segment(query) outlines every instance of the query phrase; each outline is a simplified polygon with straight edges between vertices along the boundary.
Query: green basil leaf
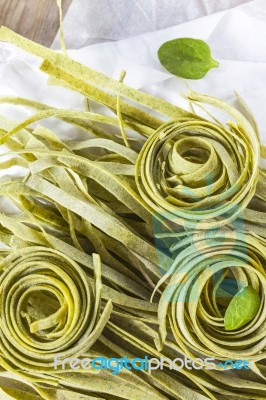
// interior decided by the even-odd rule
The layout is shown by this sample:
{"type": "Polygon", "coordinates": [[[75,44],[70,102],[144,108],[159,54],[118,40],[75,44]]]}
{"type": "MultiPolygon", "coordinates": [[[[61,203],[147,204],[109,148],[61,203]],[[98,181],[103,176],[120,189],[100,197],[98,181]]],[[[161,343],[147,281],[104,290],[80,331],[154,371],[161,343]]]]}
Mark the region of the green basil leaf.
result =
{"type": "Polygon", "coordinates": [[[225,330],[229,331],[238,329],[245,325],[255,317],[257,313],[260,306],[260,297],[258,293],[252,286],[247,286],[242,289],[234,296],[225,312],[224,320],[225,330]]]}
{"type": "Polygon", "coordinates": [[[165,42],[158,50],[158,56],[161,63],[168,71],[177,76],[189,79],[201,79],[211,68],[218,67],[219,63],[211,57],[211,52],[209,47],[203,40],[188,38],[180,38],[165,42]]]}

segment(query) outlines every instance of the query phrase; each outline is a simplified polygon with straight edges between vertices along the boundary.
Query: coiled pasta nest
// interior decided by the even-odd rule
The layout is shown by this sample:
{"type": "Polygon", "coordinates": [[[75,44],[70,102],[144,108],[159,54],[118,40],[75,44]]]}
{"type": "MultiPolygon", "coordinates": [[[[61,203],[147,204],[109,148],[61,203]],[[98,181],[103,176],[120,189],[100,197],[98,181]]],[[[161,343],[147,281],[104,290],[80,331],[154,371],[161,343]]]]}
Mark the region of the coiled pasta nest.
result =
{"type": "Polygon", "coordinates": [[[56,354],[61,359],[86,353],[100,335],[110,315],[112,303],[108,303],[101,314],[101,265],[99,256],[94,254],[95,276],[95,284],[91,281],[79,265],[64,254],[54,249],[38,246],[33,246],[13,252],[2,261],[3,272],[0,277],[1,305],[1,336],[0,347],[2,355],[11,366],[26,371],[34,370],[47,371],[54,369],[54,358],[56,354]]]}
{"type": "MultiPolygon", "coordinates": [[[[200,353],[205,356],[211,356],[218,360],[239,359],[255,362],[265,359],[266,331],[266,305],[265,301],[266,285],[266,241],[254,235],[231,231],[208,231],[208,232],[191,235],[172,246],[172,251],[178,253],[168,272],[158,283],[157,288],[170,276],[166,288],[163,292],[158,308],[159,330],[158,348],[162,348],[167,336],[167,327],[166,323],[169,317],[171,330],[179,346],[189,357],[194,358],[196,354],[200,353]],[[238,290],[249,285],[255,289],[260,295],[260,306],[256,315],[251,321],[235,330],[226,330],[224,324],[224,312],[230,299],[230,288],[235,284],[238,290]]],[[[238,310],[236,309],[233,316],[237,316],[238,310]]]]}
{"type": "Polygon", "coordinates": [[[189,118],[183,117],[169,122],[163,125],[147,139],[139,155],[136,166],[136,180],[141,197],[160,215],[168,215],[169,219],[187,228],[208,229],[225,225],[239,216],[247,206],[255,194],[259,175],[259,145],[256,131],[240,112],[219,100],[192,93],[192,100],[210,104],[231,114],[235,121],[229,121],[227,126],[220,123],[204,120],[196,115],[189,118]]]}

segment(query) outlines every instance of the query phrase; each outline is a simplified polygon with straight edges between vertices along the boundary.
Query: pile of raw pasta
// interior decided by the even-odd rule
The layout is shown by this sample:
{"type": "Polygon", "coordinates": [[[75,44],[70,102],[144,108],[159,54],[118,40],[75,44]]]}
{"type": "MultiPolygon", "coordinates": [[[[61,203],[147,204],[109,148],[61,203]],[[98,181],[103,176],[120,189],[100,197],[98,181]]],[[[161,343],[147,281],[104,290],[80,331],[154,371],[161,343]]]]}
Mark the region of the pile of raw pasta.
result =
{"type": "Polygon", "coordinates": [[[1,178],[0,195],[5,197],[17,208],[14,214],[0,213],[1,257],[0,284],[0,399],[26,400],[161,399],[203,400],[212,399],[266,399],[266,351],[266,170],[259,164],[266,155],[255,121],[242,100],[243,113],[218,99],[190,92],[187,98],[192,108],[189,112],[165,101],[126,86],[122,80],[116,81],[69,58],[67,54],[58,53],[34,43],[3,27],[0,31],[0,40],[8,42],[43,59],[41,70],[49,76],[49,83],[82,94],[88,105],[92,102],[104,106],[108,112],[100,114],[94,113],[88,108],[78,111],[55,108],[22,98],[0,97],[0,103],[33,109],[34,115],[19,124],[0,116],[0,140],[6,151],[0,165],[7,175],[1,178]],[[56,370],[53,363],[56,356],[61,360],[73,357],[151,357],[173,359],[186,356],[190,359],[212,357],[217,361],[216,369],[189,369],[171,370],[166,359],[163,368],[152,372],[124,369],[115,375],[109,370],[56,370]],[[224,326],[224,313],[232,296],[216,296],[226,276],[230,276],[239,290],[249,284],[260,294],[260,305],[256,316],[244,326],[228,332],[224,326]],[[53,117],[84,131],[88,139],[81,141],[60,140],[60,132],[50,130],[42,126],[42,121],[53,117]],[[207,111],[205,119],[197,114],[197,107],[204,111],[204,103],[227,113],[230,119],[225,126],[207,111]],[[230,371],[230,362],[225,372],[218,364],[229,359],[249,361],[250,370],[230,371]],[[25,172],[21,177],[10,177],[9,171],[12,166],[22,167],[25,172]],[[216,285],[214,277],[220,272],[216,285]]]}

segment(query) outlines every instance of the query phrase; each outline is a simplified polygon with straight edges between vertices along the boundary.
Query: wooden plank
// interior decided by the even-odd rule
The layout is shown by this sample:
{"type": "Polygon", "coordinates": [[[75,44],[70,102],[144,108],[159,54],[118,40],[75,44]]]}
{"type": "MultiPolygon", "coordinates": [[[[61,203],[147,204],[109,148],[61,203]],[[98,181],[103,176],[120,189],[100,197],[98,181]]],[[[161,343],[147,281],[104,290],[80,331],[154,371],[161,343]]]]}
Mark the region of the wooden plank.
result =
{"type": "MultiPolygon", "coordinates": [[[[59,28],[59,15],[56,0],[0,0],[0,26],[3,25],[28,38],[46,46],[50,47],[54,39],[59,28]]],[[[63,13],[65,14],[72,0],[62,0],[63,13]]]]}

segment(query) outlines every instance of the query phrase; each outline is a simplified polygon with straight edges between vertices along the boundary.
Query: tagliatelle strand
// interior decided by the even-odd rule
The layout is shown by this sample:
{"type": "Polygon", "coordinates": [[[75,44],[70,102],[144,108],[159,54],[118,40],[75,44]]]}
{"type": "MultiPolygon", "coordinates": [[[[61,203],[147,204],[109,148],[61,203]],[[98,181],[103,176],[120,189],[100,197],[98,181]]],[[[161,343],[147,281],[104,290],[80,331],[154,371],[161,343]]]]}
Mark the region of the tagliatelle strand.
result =
{"type": "Polygon", "coordinates": [[[96,86],[104,86],[108,89],[116,91],[119,94],[142,105],[157,111],[172,118],[177,117],[191,115],[188,112],[163,100],[129,87],[101,73],[79,63],[71,59],[35,43],[21,36],[16,34],[7,28],[2,26],[0,29],[0,40],[15,44],[17,46],[41,58],[46,59],[60,67],[66,71],[83,80],[89,82],[93,81],[96,86]]]}

